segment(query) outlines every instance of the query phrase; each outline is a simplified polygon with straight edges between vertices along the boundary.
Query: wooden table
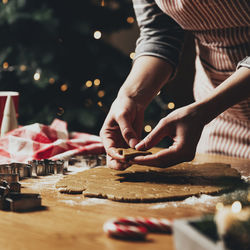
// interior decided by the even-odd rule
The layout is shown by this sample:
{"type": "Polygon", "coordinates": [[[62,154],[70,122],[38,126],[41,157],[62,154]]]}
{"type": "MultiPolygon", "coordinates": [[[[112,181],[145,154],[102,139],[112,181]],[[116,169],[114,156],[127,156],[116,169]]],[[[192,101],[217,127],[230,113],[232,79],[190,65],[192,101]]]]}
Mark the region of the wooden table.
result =
{"type": "MultiPolygon", "coordinates": [[[[149,234],[145,242],[134,242],[118,240],[107,237],[102,229],[103,223],[110,218],[121,216],[147,216],[159,218],[178,218],[199,216],[205,213],[214,212],[215,204],[202,204],[196,205],[185,202],[168,202],[141,204],[132,204],[115,202],[101,199],[89,199],[85,198],[80,195],[73,195],[61,194],[54,188],[55,182],[61,177],[57,175],[44,177],[37,179],[28,179],[21,181],[22,185],[22,193],[32,192],[33,193],[40,193],[42,197],[43,210],[33,212],[19,213],[0,211],[0,227],[1,231],[0,242],[0,249],[9,250],[28,250],[32,249],[41,250],[59,250],[83,249],[85,250],[92,249],[126,250],[131,249],[135,250],[140,249],[159,249],[174,250],[173,235],[149,234]]],[[[212,155],[198,155],[194,161],[209,162],[221,162],[230,163],[232,167],[236,168],[245,176],[250,176],[250,161],[246,160],[212,155]]]]}

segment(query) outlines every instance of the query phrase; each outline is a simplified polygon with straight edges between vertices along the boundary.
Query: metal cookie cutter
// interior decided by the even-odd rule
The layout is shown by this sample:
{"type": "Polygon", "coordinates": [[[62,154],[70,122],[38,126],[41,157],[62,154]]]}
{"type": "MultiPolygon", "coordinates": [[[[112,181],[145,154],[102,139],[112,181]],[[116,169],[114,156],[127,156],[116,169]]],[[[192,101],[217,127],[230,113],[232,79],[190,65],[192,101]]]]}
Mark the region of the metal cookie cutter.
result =
{"type": "Polygon", "coordinates": [[[17,181],[19,181],[19,175],[17,174],[0,174],[0,186],[6,187],[6,182],[8,185],[9,190],[10,188],[10,192],[20,193],[21,188],[21,184],[17,181]]]}
{"type": "Polygon", "coordinates": [[[63,174],[64,172],[64,167],[65,161],[61,160],[55,160],[57,161],[49,160],[44,160],[47,170],[48,173],[51,174],[63,174]]]}
{"type": "Polygon", "coordinates": [[[9,193],[10,192],[8,182],[5,180],[0,180],[0,209],[3,209],[4,207],[4,199],[9,193]]]}
{"type": "Polygon", "coordinates": [[[31,165],[22,163],[12,163],[10,164],[11,168],[11,173],[15,173],[19,174],[20,179],[27,177],[31,177],[31,165]]]}
{"type": "Polygon", "coordinates": [[[54,174],[63,174],[64,172],[64,163],[66,163],[62,160],[57,160],[56,162],[55,160],[54,169],[54,174]]]}
{"type": "Polygon", "coordinates": [[[0,167],[0,174],[11,174],[12,173],[12,169],[10,165],[11,164],[1,164],[0,167]]]}
{"type": "Polygon", "coordinates": [[[41,207],[41,196],[38,194],[31,194],[25,193],[27,194],[22,194],[10,193],[5,199],[4,205],[4,209],[6,210],[15,211],[27,211],[41,207]]]}
{"type": "Polygon", "coordinates": [[[67,171],[67,166],[68,162],[63,160],[50,160],[46,159],[44,160],[33,160],[28,162],[31,166],[31,175],[34,176],[43,176],[51,174],[63,174],[66,169],[67,171]]]}
{"type": "Polygon", "coordinates": [[[48,174],[53,174],[54,172],[54,165],[53,161],[46,159],[44,161],[46,172],[48,174]]]}
{"type": "Polygon", "coordinates": [[[6,197],[9,193],[10,192],[10,188],[9,183],[5,180],[1,180],[0,183],[0,197],[2,198],[6,197]]]}
{"type": "Polygon", "coordinates": [[[19,174],[15,173],[11,174],[12,173],[7,173],[5,174],[1,173],[0,176],[0,180],[5,180],[9,183],[14,183],[19,181],[19,174]]]}
{"type": "Polygon", "coordinates": [[[15,193],[16,194],[20,193],[21,188],[21,184],[17,182],[13,182],[9,183],[5,180],[4,179],[0,179],[0,209],[4,209],[5,203],[5,198],[9,196],[11,193],[15,193]]]}
{"type": "Polygon", "coordinates": [[[17,175],[21,178],[30,177],[31,175],[31,166],[27,164],[21,163],[12,163],[8,164],[1,164],[0,167],[0,174],[19,174],[17,175]]]}
{"type": "Polygon", "coordinates": [[[41,160],[37,161],[36,162],[36,172],[38,176],[44,176],[48,174],[48,172],[46,168],[45,162],[41,160]]]}
{"type": "Polygon", "coordinates": [[[106,164],[106,155],[104,154],[100,154],[102,155],[98,155],[98,163],[97,161],[98,165],[99,166],[105,166],[106,164]]]}
{"type": "Polygon", "coordinates": [[[28,162],[31,166],[31,175],[34,176],[43,176],[48,174],[46,170],[45,162],[41,160],[33,160],[28,162]]]}

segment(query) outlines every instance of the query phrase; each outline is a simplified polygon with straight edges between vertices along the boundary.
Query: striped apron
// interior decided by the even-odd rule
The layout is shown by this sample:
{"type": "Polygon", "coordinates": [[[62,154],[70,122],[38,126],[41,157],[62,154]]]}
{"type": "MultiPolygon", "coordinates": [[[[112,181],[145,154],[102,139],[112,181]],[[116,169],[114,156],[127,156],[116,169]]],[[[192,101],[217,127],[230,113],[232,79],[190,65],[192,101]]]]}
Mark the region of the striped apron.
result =
{"type": "MultiPolygon", "coordinates": [[[[194,96],[196,100],[204,99],[212,90],[232,74],[235,70],[238,62],[250,54],[250,2],[247,0],[155,0],[158,5],[165,13],[173,18],[184,30],[188,30],[192,32],[195,38],[196,48],[196,72],[194,84],[194,96]]],[[[209,153],[220,154],[237,157],[250,158],[250,98],[249,98],[230,108],[206,125],[204,129],[197,147],[197,153],[209,153]]]]}

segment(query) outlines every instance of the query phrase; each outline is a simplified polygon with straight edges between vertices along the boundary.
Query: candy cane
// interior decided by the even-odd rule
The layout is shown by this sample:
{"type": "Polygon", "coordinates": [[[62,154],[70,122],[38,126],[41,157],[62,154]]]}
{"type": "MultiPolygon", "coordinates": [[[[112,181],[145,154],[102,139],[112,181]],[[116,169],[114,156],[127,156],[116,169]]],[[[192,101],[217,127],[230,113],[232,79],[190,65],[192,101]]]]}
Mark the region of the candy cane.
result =
{"type": "Polygon", "coordinates": [[[105,223],[103,227],[104,232],[106,232],[109,236],[122,238],[127,239],[145,239],[147,233],[150,232],[167,233],[171,233],[172,231],[172,221],[165,219],[148,218],[136,217],[126,217],[122,218],[119,218],[110,220],[105,223]]]}

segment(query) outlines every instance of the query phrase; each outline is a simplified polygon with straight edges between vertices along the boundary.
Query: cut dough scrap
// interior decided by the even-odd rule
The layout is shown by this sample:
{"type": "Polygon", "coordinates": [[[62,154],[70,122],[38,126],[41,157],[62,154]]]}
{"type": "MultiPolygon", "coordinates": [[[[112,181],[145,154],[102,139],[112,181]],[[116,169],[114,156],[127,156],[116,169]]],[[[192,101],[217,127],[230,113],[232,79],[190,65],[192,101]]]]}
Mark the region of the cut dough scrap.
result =
{"type": "Polygon", "coordinates": [[[230,165],[218,163],[193,164],[191,163],[182,163],[170,168],[163,169],[150,167],[146,166],[134,165],[124,171],[119,171],[104,167],[99,167],[81,172],[74,175],[64,176],[56,185],[60,192],[69,193],[82,193],[86,197],[106,198],[114,201],[133,202],[153,202],[175,200],[183,199],[190,196],[204,194],[212,194],[231,189],[241,182],[241,177],[237,170],[230,168],[230,165]]]}
{"type": "Polygon", "coordinates": [[[124,156],[125,160],[128,161],[131,159],[132,159],[137,156],[143,156],[148,155],[153,153],[149,151],[139,151],[132,148],[117,148],[118,153],[124,156]]]}

